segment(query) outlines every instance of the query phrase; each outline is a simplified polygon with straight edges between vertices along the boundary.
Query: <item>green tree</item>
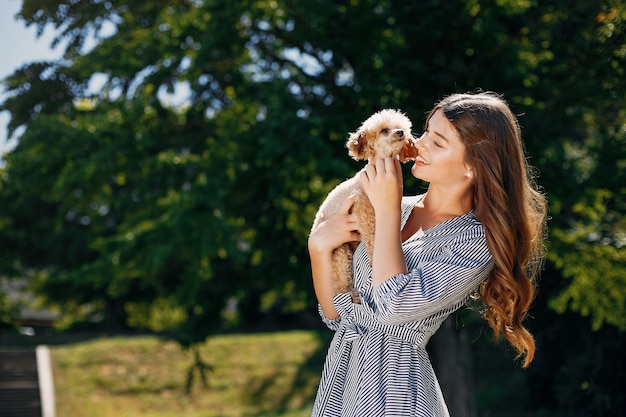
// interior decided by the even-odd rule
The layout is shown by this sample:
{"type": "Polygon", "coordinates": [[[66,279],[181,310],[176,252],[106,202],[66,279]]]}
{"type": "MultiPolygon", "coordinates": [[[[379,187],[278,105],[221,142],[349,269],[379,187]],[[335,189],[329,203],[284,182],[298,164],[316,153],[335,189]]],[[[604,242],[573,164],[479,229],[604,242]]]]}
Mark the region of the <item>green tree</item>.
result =
{"type": "MultiPolygon", "coordinates": [[[[273,311],[314,310],[305,240],[316,208],[330,188],[358,168],[348,159],[342,142],[372,111],[385,107],[401,108],[411,116],[417,132],[433,102],[451,92],[480,88],[501,92],[519,115],[527,147],[550,201],[551,216],[548,261],[541,284],[534,330],[541,345],[538,361],[549,360],[552,373],[567,376],[575,357],[590,365],[593,355],[564,354],[578,338],[551,339],[555,333],[581,332],[610,358],[616,357],[614,345],[603,336],[625,341],[625,245],[626,77],[626,3],[622,0],[544,1],[540,0],[454,1],[359,0],[350,2],[277,0],[205,1],[181,0],[64,2],[26,0],[18,17],[41,30],[51,24],[65,53],[61,61],[29,63],[4,81],[10,96],[0,107],[11,114],[10,130],[25,126],[16,148],[5,156],[0,207],[1,272],[6,275],[31,277],[36,289],[77,318],[103,314],[112,324],[172,331],[186,348],[227,324],[251,324],[273,311]],[[187,90],[183,105],[168,105],[167,94],[187,90]],[[575,321],[576,327],[553,327],[564,319],[575,321]],[[97,79],[105,82],[95,91],[89,88],[97,79]]],[[[594,381],[592,391],[531,369],[527,377],[590,400],[600,416],[613,414],[625,403],[600,370],[587,367],[586,379],[594,381]]],[[[564,409],[556,391],[546,402],[527,407],[564,409]]],[[[442,334],[459,343],[452,326],[445,327],[442,334]]],[[[407,177],[407,190],[417,192],[421,185],[407,177]]],[[[583,413],[582,406],[568,411],[583,413]]]]}

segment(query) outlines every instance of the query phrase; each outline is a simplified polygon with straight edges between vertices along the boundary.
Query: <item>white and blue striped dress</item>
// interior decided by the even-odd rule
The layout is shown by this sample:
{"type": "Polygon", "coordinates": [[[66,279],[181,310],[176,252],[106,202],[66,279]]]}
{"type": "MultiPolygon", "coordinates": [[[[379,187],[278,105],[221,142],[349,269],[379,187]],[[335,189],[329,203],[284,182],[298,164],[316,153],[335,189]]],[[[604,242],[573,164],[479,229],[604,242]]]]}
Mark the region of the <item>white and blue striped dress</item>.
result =
{"type": "MultiPolygon", "coordinates": [[[[361,297],[361,304],[353,303],[349,293],[335,295],[334,304],[341,317],[329,320],[320,312],[325,323],[335,334],[328,351],[312,413],[312,417],[401,417],[405,416],[426,417],[440,417],[449,416],[443,396],[426,351],[427,342],[447,316],[462,306],[492,269],[493,263],[486,241],[482,225],[472,211],[464,215],[450,219],[411,237],[402,244],[409,272],[392,277],[376,289],[372,288],[372,272],[364,245],[358,245],[353,262],[355,285],[361,297]]],[[[423,196],[402,199],[402,228],[406,222],[414,206],[423,196]]]]}

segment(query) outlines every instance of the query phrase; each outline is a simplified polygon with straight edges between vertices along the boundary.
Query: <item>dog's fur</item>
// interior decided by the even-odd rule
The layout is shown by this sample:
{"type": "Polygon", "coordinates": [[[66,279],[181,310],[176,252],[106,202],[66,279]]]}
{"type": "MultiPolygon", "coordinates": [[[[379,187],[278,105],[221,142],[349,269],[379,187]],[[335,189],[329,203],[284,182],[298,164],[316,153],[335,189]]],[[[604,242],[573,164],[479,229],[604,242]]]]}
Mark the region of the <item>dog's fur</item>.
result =
{"type": "MultiPolygon", "coordinates": [[[[413,161],[417,154],[417,150],[414,146],[415,140],[411,132],[411,122],[406,115],[397,110],[387,109],[375,113],[365,120],[356,132],[350,134],[346,145],[352,158],[356,160],[362,160],[373,161],[377,158],[392,157],[398,157],[401,162],[413,161]]],[[[334,215],[347,198],[354,195],[355,201],[352,211],[357,217],[361,239],[366,246],[370,261],[372,260],[375,229],[375,221],[374,210],[363,189],[357,174],[353,177],[341,183],[332,190],[320,207],[315,217],[312,231],[322,222],[334,215]]],[[[344,243],[333,252],[333,287],[335,294],[346,292],[353,292],[352,263],[353,254],[356,244],[344,243]]]]}

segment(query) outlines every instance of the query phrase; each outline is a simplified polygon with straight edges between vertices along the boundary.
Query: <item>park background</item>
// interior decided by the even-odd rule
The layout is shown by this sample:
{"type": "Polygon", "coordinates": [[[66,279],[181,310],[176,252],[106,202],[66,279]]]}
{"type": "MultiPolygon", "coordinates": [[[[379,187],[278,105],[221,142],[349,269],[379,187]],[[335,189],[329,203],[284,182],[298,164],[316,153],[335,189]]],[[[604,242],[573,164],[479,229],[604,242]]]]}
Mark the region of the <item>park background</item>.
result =
{"type": "MultiPolygon", "coordinates": [[[[419,133],[427,112],[437,100],[450,93],[491,89],[503,95],[519,117],[529,157],[551,206],[546,261],[539,283],[539,292],[527,322],[538,343],[537,359],[523,371],[506,344],[494,340],[474,309],[464,310],[448,319],[429,347],[453,416],[618,416],[626,414],[626,253],[626,2],[619,0],[382,0],[211,0],[23,1],[16,21],[49,37],[54,54],[24,63],[4,78],[1,113],[8,121],[0,170],[0,281],[4,288],[20,289],[22,296],[0,292],[0,317],[3,348],[39,343],[51,344],[58,413],[65,416],[131,415],[136,416],[307,416],[330,335],[318,321],[305,244],[314,213],[328,191],[360,166],[347,157],[344,141],[374,110],[390,107],[404,110],[419,133]],[[54,317],[53,327],[37,328],[34,336],[24,335],[23,311],[46,311],[54,317]]],[[[425,187],[405,174],[405,192],[417,193],[425,187]]]]}

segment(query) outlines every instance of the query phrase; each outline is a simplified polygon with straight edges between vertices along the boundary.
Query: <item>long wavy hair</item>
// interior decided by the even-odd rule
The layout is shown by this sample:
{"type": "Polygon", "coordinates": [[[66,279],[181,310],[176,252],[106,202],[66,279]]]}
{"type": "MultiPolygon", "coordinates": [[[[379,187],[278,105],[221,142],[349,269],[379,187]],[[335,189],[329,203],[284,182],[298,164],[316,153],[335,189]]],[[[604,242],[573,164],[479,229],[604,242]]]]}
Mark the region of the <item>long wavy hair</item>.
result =
{"type": "Polygon", "coordinates": [[[477,296],[484,304],[483,316],[493,330],[497,339],[502,334],[517,351],[519,357],[523,357],[522,366],[526,367],[532,362],[535,352],[534,338],[523,323],[535,296],[537,278],[543,263],[547,200],[537,187],[534,170],[528,163],[518,121],[507,104],[499,95],[489,92],[467,94],[455,94],[445,98],[437,104],[427,119],[440,108],[457,131],[465,146],[465,160],[474,173],[473,189],[475,213],[484,226],[487,242],[494,261],[493,270],[478,290],[477,296]]]}

